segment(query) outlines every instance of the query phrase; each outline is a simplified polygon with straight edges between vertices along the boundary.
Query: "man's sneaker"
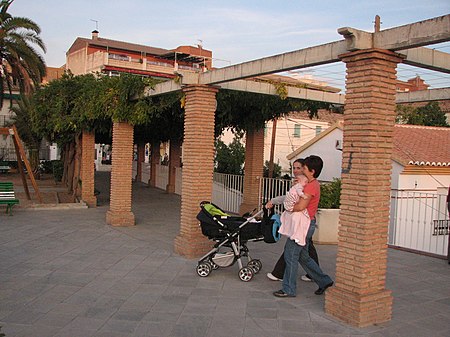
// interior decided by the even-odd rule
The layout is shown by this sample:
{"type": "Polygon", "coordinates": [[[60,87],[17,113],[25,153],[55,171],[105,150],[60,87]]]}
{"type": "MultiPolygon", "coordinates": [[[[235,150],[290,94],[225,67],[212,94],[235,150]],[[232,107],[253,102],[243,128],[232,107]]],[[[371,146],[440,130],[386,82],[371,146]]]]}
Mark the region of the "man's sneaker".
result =
{"type": "Polygon", "coordinates": [[[271,273],[267,273],[267,276],[270,280],[275,281],[281,281],[283,280],[276,277],[271,273]]]}
{"type": "Polygon", "coordinates": [[[308,282],[312,282],[312,279],[307,275],[302,275],[301,278],[302,281],[308,282]]]}

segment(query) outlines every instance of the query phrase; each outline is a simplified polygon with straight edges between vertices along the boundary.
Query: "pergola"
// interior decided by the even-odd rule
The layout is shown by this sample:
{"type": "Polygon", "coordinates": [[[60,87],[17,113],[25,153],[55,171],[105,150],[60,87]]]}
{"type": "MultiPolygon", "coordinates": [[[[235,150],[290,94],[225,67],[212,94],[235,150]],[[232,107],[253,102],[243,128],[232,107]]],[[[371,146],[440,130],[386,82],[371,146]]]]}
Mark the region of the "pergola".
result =
{"type": "MultiPolygon", "coordinates": [[[[289,97],[344,104],[344,130],[341,210],[335,287],[327,291],[325,299],[325,312],[353,325],[365,326],[390,320],[392,311],[392,294],[385,287],[390,190],[390,163],[396,101],[411,101],[425,99],[420,92],[400,95],[396,93],[396,68],[399,63],[450,73],[450,54],[422,47],[450,40],[450,14],[440,17],[380,31],[379,24],[372,33],[347,27],[338,29],[344,40],[294,51],[197,74],[180,73],[177,81],[164,82],[147,91],[146,95],[159,95],[182,89],[186,98],[183,148],[184,152],[180,231],[174,243],[176,252],[187,257],[197,257],[209,249],[211,243],[201,235],[196,218],[200,201],[212,199],[214,155],[214,117],[216,106],[216,94],[220,88],[276,95],[276,87],[271,84],[245,80],[247,78],[336,62],[344,62],[347,68],[346,95],[288,87],[289,97]]],[[[135,221],[131,208],[131,191],[133,136],[133,126],[126,123],[113,123],[113,162],[111,180],[111,203],[106,218],[107,223],[115,226],[134,225],[135,221]]],[[[251,209],[258,205],[258,192],[257,177],[262,176],[264,136],[262,130],[247,132],[243,209],[251,209]]],[[[83,199],[93,199],[93,170],[92,135],[83,134],[83,199]]],[[[450,89],[427,90],[427,100],[450,99],[450,89]]]]}

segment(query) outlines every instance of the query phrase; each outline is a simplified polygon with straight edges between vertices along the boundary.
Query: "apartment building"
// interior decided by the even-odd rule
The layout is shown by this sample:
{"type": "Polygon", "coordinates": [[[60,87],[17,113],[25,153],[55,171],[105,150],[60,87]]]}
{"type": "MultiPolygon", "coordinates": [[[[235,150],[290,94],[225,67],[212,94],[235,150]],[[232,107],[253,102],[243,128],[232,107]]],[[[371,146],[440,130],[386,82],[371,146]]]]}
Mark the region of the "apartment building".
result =
{"type": "Polygon", "coordinates": [[[121,73],[130,73],[145,76],[170,79],[175,77],[174,71],[180,69],[186,71],[200,72],[212,68],[212,51],[203,48],[201,45],[193,46],[180,46],[170,50],[109,39],[101,38],[98,31],[94,30],[90,39],[88,38],[77,37],[66,54],[66,70],[70,70],[75,75],[100,72],[112,76],[117,76],[121,73]]]}

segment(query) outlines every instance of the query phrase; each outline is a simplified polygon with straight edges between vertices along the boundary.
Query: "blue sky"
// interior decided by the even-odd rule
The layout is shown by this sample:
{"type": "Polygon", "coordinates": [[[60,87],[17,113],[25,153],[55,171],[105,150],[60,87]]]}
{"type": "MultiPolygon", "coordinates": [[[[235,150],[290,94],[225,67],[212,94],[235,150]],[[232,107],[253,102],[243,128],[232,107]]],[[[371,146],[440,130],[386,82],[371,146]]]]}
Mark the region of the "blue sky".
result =
{"type": "MultiPolygon", "coordinates": [[[[196,45],[201,39],[204,47],[213,51],[214,65],[220,67],[342,39],[337,32],[338,28],[348,26],[373,32],[373,21],[376,14],[380,15],[383,29],[406,24],[450,13],[450,0],[421,0],[331,1],[327,0],[307,1],[260,0],[198,1],[106,0],[80,0],[74,1],[52,0],[15,0],[9,9],[13,15],[28,17],[35,21],[42,29],[42,37],[47,47],[47,52],[44,56],[48,66],[62,66],[65,62],[65,53],[76,37],[90,37],[91,31],[95,29],[97,20],[100,37],[171,49],[181,45],[196,45]]],[[[448,43],[443,51],[450,52],[448,43]]]]}

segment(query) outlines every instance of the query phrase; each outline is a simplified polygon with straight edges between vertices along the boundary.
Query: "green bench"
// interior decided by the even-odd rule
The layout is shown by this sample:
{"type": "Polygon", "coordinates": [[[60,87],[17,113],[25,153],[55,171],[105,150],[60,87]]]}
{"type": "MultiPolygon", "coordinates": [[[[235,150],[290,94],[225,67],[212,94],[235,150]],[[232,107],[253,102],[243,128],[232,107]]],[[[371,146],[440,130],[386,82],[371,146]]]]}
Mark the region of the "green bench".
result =
{"type": "Polygon", "coordinates": [[[12,215],[12,210],[13,206],[19,203],[19,200],[15,198],[14,188],[12,182],[0,182],[0,205],[6,205],[6,213],[12,215]]]}

